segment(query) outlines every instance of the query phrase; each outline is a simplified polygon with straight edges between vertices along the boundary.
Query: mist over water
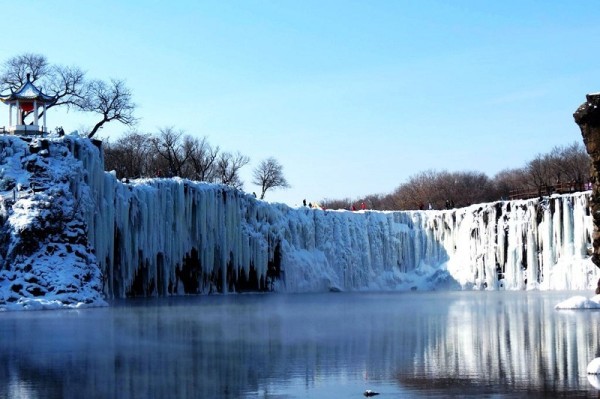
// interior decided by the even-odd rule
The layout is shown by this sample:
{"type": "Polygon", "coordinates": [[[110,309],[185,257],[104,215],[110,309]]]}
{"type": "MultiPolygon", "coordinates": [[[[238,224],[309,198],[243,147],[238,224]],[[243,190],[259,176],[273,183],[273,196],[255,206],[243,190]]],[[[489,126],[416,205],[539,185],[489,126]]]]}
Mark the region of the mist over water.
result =
{"type": "Polygon", "coordinates": [[[584,397],[597,394],[585,373],[586,365],[598,354],[600,311],[555,311],[552,306],[573,294],[569,292],[414,292],[410,293],[347,293],[284,295],[246,295],[147,299],[115,302],[108,308],[73,311],[32,312],[8,312],[0,315],[0,398],[70,398],[93,397],[138,398],[290,398],[361,397],[364,389],[373,389],[391,397],[443,397],[452,394],[470,395],[495,394],[500,397],[564,395],[584,397]]]}

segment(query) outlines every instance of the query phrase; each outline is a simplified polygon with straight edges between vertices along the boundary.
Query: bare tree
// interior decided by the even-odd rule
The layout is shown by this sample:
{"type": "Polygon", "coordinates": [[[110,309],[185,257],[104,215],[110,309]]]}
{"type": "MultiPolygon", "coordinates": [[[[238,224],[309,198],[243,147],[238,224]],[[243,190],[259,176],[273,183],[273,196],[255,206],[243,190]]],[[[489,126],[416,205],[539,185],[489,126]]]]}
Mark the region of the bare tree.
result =
{"type": "Polygon", "coordinates": [[[527,170],[524,168],[517,168],[513,169],[505,169],[497,173],[492,180],[494,187],[495,194],[497,199],[506,199],[510,198],[511,194],[520,189],[526,189],[529,185],[529,176],[527,170]]]}
{"type": "Polygon", "coordinates": [[[590,181],[590,174],[591,160],[582,144],[578,142],[575,142],[570,145],[563,147],[555,147],[552,152],[557,160],[558,161],[556,167],[559,178],[563,183],[569,183],[573,185],[573,188],[579,190],[583,188],[583,183],[590,181]]]}
{"type": "MultiPolygon", "coordinates": [[[[510,198],[525,198],[533,196],[552,194],[555,190],[570,191],[584,190],[590,179],[590,166],[591,160],[584,147],[578,141],[564,147],[555,147],[550,153],[538,155],[523,167],[503,170],[490,179],[484,174],[479,172],[439,172],[430,170],[416,174],[403,183],[393,192],[384,196],[368,196],[358,202],[368,202],[371,209],[391,210],[396,209],[426,209],[431,205],[435,210],[446,207],[447,202],[456,206],[464,206],[470,204],[510,198]]],[[[328,207],[343,206],[348,203],[349,199],[337,200],[328,199],[323,201],[328,207]]]]}
{"type": "Polygon", "coordinates": [[[538,195],[549,194],[547,191],[558,180],[560,180],[560,175],[556,167],[558,161],[554,155],[550,154],[538,154],[534,159],[529,162],[526,169],[529,176],[529,184],[538,190],[538,195]]]}
{"type": "Polygon", "coordinates": [[[31,75],[29,79],[33,82],[48,76],[51,68],[45,56],[38,54],[27,53],[10,58],[4,62],[2,72],[0,75],[0,91],[12,90],[15,91],[27,82],[27,74],[31,75]]]}
{"type": "Polygon", "coordinates": [[[320,203],[323,208],[328,209],[343,209],[348,210],[351,208],[352,204],[352,200],[349,198],[345,198],[343,199],[323,199],[320,203]]]}
{"type": "Polygon", "coordinates": [[[278,188],[286,188],[290,187],[283,174],[283,167],[275,158],[271,157],[263,161],[253,170],[253,179],[252,183],[261,187],[261,194],[260,199],[264,199],[265,194],[268,190],[278,188]]]}
{"type": "Polygon", "coordinates": [[[223,152],[218,155],[216,166],[216,174],[218,182],[240,189],[244,186],[239,175],[240,169],[250,162],[250,158],[238,152],[234,154],[227,152],[223,152]]]}
{"type": "Polygon", "coordinates": [[[385,210],[398,209],[402,210],[419,209],[441,209],[449,207],[456,207],[494,200],[497,196],[493,183],[484,173],[472,171],[454,172],[429,170],[410,177],[408,182],[401,184],[392,194],[384,196],[367,196],[362,200],[369,208],[385,210]]]}
{"type": "MultiPolygon", "coordinates": [[[[60,106],[74,107],[82,111],[97,113],[101,115],[101,119],[89,132],[88,137],[92,138],[105,123],[116,120],[128,126],[133,125],[136,120],[133,115],[135,105],[132,101],[131,93],[122,80],[111,79],[109,83],[99,80],[86,81],[84,72],[76,67],[68,67],[50,64],[44,55],[30,53],[26,53],[11,58],[4,62],[0,75],[0,93],[9,90],[16,91],[26,83],[28,79],[46,94],[55,97],[54,101],[45,108],[60,106]]],[[[27,110],[23,115],[24,120],[33,112],[27,110]]]]}
{"type": "Polygon", "coordinates": [[[191,155],[189,147],[185,149],[183,145],[184,139],[184,131],[177,131],[171,126],[166,128],[161,128],[157,136],[152,137],[151,141],[153,149],[157,157],[157,165],[161,171],[163,169],[167,176],[176,176],[185,177],[183,174],[184,165],[191,155]]]}
{"type": "Polygon", "coordinates": [[[442,192],[436,181],[441,180],[439,176],[440,172],[429,170],[417,174],[411,177],[408,182],[404,183],[397,188],[392,195],[394,200],[394,209],[423,209],[430,203],[434,206],[442,206],[448,195],[442,192]]]}
{"type": "Polygon", "coordinates": [[[531,179],[530,184],[537,188],[541,194],[549,194],[553,189],[571,191],[580,190],[584,187],[583,183],[589,181],[591,160],[582,144],[576,142],[567,146],[555,146],[550,153],[536,156],[537,157],[528,164],[528,169],[531,179]]]}
{"type": "Polygon", "coordinates": [[[152,166],[154,159],[152,150],[151,135],[132,131],[115,141],[115,144],[111,143],[107,140],[103,145],[104,150],[105,168],[108,170],[115,170],[118,178],[132,178],[147,177],[153,175],[152,166]]]}
{"type": "Polygon", "coordinates": [[[241,188],[242,183],[239,177],[239,169],[249,162],[248,158],[238,153],[234,155],[230,153],[220,154],[219,147],[212,147],[206,138],[198,139],[172,127],[160,128],[159,133],[147,134],[131,131],[112,143],[106,139],[104,144],[105,166],[107,170],[115,170],[119,178],[126,177],[130,178],[162,176],[167,177],[177,176],[194,180],[213,182],[219,182],[241,188]]]}
{"type": "Polygon", "coordinates": [[[213,182],[215,178],[216,161],[219,154],[219,147],[212,147],[208,142],[206,137],[199,139],[190,137],[186,137],[184,143],[184,147],[186,147],[190,155],[188,159],[186,170],[186,174],[188,178],[195,180],[213,182]]]}
{"type": "Polygon", "coordinates": [[[126,150],[119,145],[115,143],[111,143],[107,138],[103,143],[103,150],[104,166],[105,170],[110,171],[114,171],[118,179],[121,179],[127,177],[131,177],[130,172],[126,164],[128,160],[126,150]]]}
{"type": "Polygon", "coordinates": [[[76,67],[52,66],[50,73],[50,77],[47,84],[47,89],[51,95],[55,95],[55,102],[50,106],[55,106],[66,105],[67,107],[76,106],[81,102],[84,90],[85,90],[85,75],[83,71],[76,67]]]}
{"type": "MultiPolygon", "coordinates": [[[[45,108],[50,108],[61,105],[71,106],[79,104],[82,98],[83,92],[85,88],[84,79],[84,72],[76,67],[68,67],[57,65],[50,65],[45,56],[38,54],[26,53],[8,59],[3,65],[2,71],[0,75],[0,92],[11,90],[16,91],[27,82],[28,75],[31,82],[35,82],[46,94],[55,97],[55,101],[45,108]]],[[[23,113],[24,120],[31,112],[31,111],[23,113]]]]}
{"type": "Polygon", "coordinates": [[[456,206],[464,206],[477,203],[491,201],[497,198],[494,189],[493,182],[489,179],[487,175],[481,172],[473,171],[463,171],[461,172],[454,172],[450,174],[450,179],[446,181],[446,185],[449,185],[451,194],[448,198],[455,203],[456,206]]]}
{"type": "Polygon", "coordinates": [[[133,125],[137,121],[133,114],[135,109],[135,105],[132,101],[131,93],[122,80],[111,79],[109,84],[99,80],[94,80],[88,83],[86,89],[85,93],[78,105],[82,110],[100,114],[101,119],[88,134],[88,138],[92,138],[105,123],[115,120],[129,126],[133,125]]]}

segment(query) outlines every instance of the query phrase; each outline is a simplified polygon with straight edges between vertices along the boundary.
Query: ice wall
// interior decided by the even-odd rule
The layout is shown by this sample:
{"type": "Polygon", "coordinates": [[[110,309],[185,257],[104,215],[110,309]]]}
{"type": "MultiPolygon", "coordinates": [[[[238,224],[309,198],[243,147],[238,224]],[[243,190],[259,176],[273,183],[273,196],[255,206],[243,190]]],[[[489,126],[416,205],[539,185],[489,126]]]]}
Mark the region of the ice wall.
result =
{"type": "Polygon", "coordinates": [[[231,188],[176,179],[155,179],[120,183],[111,173],[105,173],[98,149],[84,140],[72,142],[72,150],[82,162],[87,173],[85,184],[73,191],[89,190],[94,202],[87,207],[88,235],[104,274],[104,290],[111,297],[260,290],[298,292],[332,290],[395,290],[452,288],[473,289],[584,289],[595,287],[599,274],[588,257],[591,240],[592,221],[589,211],[589,192],[530,200],[482,204],[454,210],[401,212],[349,211],[327,211],[304,208],[293,209],[281,204],[268,204],[231,188]]]}

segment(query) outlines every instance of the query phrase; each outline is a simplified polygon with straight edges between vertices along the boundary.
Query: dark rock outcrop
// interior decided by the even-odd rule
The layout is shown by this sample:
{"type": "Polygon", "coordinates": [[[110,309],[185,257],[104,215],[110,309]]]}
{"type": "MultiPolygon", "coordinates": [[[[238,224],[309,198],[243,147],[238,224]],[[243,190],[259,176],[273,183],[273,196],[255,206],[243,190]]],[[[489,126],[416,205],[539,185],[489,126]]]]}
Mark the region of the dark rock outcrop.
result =
{"type": "Polygon", "coordinates": [[[585,96],[587,101],[580,106],[574,114],[575,121],[580,127],[586,149],[592,160],[591,173],[593,188],[591,203],[594,225],[592,262],[598,267],[600,267],[600,93],[596,93],[585,96]]]}

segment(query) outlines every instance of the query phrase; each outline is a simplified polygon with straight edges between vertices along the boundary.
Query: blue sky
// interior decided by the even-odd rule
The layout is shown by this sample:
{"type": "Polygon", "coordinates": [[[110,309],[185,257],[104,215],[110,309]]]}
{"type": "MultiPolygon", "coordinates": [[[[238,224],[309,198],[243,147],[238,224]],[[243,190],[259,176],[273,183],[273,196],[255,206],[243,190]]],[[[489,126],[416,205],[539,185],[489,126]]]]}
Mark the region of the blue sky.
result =
{"type": "MultiPolygon", "coordinates": [[[[239,151],[252,159],[243,174],[246,192],[259,191],[251,182],[251,171],[259,161],[273,155],[283,164],[291,189],[267,193],[267,199],[292,205],[329,198],[357,198],[366,194],[389,193],[411,176],[426,170],[481,171],[491,176],[505,168],[521,167],[537,154],[582,139],[571,114],[585,99],[585,93],[600,91],[600,4],[596,1],[434,1],[128,1],[8,1],[1,8],[4,19],[0,49],[0,61],[25,52],[44,53],[51,63],[80,66],[90,78],[124,78],[138,105],[139,131],[153,132],[169,125],[198,137],[207,136],[210,143],[228,151],[239,151]]],[[[91,125],[93,120],[81,114],[55,111],[48,114],[48,126],[61,125],[68,131],[91,125]]],[[[126,129],[113,122],[101,134],[115,139],[126,129]]],[[[8,111],[1,109],[0,126],[7,124],[8,111]]]]}

